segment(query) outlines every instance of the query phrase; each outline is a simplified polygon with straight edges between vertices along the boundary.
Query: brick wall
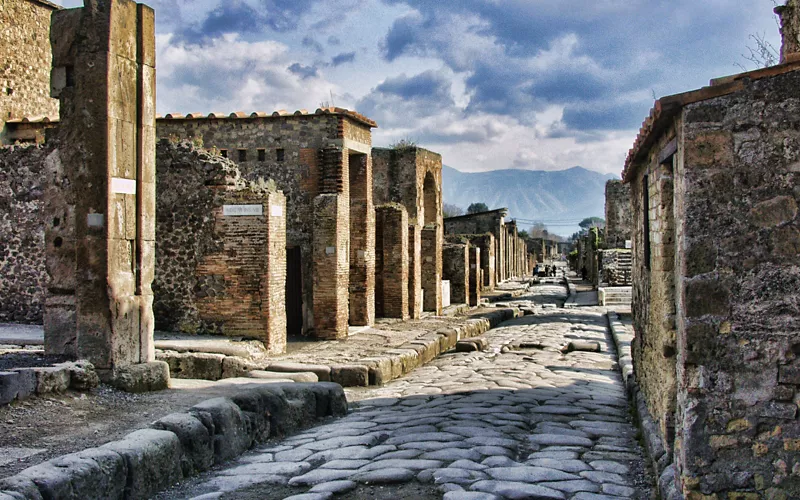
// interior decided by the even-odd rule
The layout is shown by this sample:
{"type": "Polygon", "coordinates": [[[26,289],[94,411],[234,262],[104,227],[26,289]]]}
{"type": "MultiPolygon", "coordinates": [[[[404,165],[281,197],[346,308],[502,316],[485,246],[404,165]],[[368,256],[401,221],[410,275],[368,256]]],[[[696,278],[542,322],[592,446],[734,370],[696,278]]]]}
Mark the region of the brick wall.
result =
{"type": "Polygon", "coordinates": [[[408,246],[409,276],[408,284],[409,294],[409,312],[410,318],[415,319],[420,318],[423,308],[422,297],[422,238],[421,229],[418,224],[409,225],[408,236],[409,241],[408,246]]]}
{"type": "Polygon", "coordinates": [[[409,254],[408,245],[409,240],[408,223],[408,216],[404,206],[395,204],[377,206],[376,213],[376,315],[380,317],[408,319],[409,315],[409,265],[408,258],[409,254]]]}
{"type": "Polygon", "coordinates": [[[43,199],[47,183],[47,172],[45,166],[45,158],[51,150],[33,146],[0,148],[0,322],[42,323],[45,294],[48,279],[45,263],[45,235],[42,211],[43,199]]]}
{"type": "Polygon", "coordinates": [[[451,304],[465,304],[469,302],[469,243],[451,243],[449,242],[444,244],[442,251],[442,259],[443,279],[450,281],[451,291],[450,296],[451,304]]]}
{"type": "Polygon", "coordinates": [[[421,253],[422,257],[421,268],[421,284],[424,291],[423,298],[423,310],[433,312],[438,315],[442,310],[442,293],[441,289],[442,265],[442,247],[443,237],[439,227],[435,226],[428,226],[421,230],[421,253]]]}
{"type": "Polygon", "coordinates": [[[632,213],[630,194],[630,186],[618,180],[611,180],[606,183],[605,194],[605,225],[604,248],[625,248],[626,241],[631,240],[632,224],[632,213]]]}
{"type": "Polygon", "coordinates": [[[313,259],[313,295],[315,335],[319,338],[331,339],[346,338],[348,332],[350,263],[349,254],[349,200],[345,194],[323,194],[316,197],[314,201],[313,259]]]}
{"type": "MultiPolygon", "coordinates": [[[[5,0],[0,11],[0,61],[4,61],[0,66],[0,132],[2,132],[4,123],[10,119],[19,119],[26,117],[43,115],[58,117],[58,100],[50,97],[50,72],[52,65],[52,53],[50,43],[50,18],[53,11],[58,10],[58,6],[36,0],[5,0]]],[[[3,138],[0,133],[0,145],[3,138]]]]}

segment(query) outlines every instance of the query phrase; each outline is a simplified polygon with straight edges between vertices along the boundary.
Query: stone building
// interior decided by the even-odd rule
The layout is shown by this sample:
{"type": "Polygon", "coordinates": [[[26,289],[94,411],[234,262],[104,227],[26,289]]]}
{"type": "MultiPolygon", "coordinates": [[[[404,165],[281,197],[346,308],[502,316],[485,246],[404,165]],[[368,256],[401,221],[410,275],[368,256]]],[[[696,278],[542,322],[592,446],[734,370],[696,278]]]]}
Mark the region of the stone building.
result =
{"type": "Polygon", "coordinates": [[[286,197],[287,282],[286,291],[287,326],[289,334],[313,334],[319,338],[342,338],[347,336],[349,326],[373,325],[375,314],[375,215],[372,190],[371,128],[377,125],[362,115],[340,108],[324,108],[312,114],[301,110],[291,114],[285,112],[244,114],[168,115],[157,121],[157,137],[193,141],[232,160],[239,168],[244,179],[271,178],[286,197]]]}
{"type": "Polygon", "coordinates": [[[373,148],[373,197],[376,204],[394,203],[404,208],[408,216],[408,274],[407,285],[410,318],[419,318],[423,310],[440,314],[442,309],[442,257],[443,235],[442,166],[441,155],[418,147],[373,148]]]}
{"type": "Polygon", "coordinates": [[[633,351],[636,378],[659,437],[648,445],[666,489],[692,499],[770,498],[777,499],[800,498],[800,421],[798,417],[800,378],[800,310],[798,304],[800,269],[800,60],[787,56],[785,64],[712,81],[709,87],[659,99],[639,134],[625,164],[623,179],[631,188],[634,231],[633,307],[636,336],[633,351]]]}
{"type": "Polygon", "coordinates": [[[241,336],[261,340],[269,353],[285,353],[286,341],[286,199],[270,182],[260,181],[253,182],[242,179],[238,167],[229,160],[197,149],[190,143],[175,144],[162,139],[157,146],[157,209],[156,276],[153,284],[156,328],[163,331],[241,336]]]}
{"type": "Polygon", "coordinates": [[[632,243],[632,213],[630,195],[630,186],[618,180],[610,180],[606,183],[605,196],[605,226],[601,253],[599,257],[600,274],[599,279],[610,286],[630,286],[632,277],[632,255],[631,251],[632,243]]]}
{"type": "Polygon", "coordinates": [[[4,0],[0,9],[0,76],[0,144],[5,144],[9,142],[4,131],[6,122],[21,123],[24,117],[58,116],[58,100],[50,96],[50,71],[52,64],[52,54],[50,38],[51,14],[62,8],[45,0],[4,0]]]}
{"type": "Polygon", "coordinates": [[[508,216],[508,209],[503,208],[490,211],[448,218],[444,220],[445,233],[449,235],[466,235],[470,240],[481,243],[481,264],[484,286],[490,289],[498,283],[513,278],[526,276],[530,271],[528,267],[528,246],[518,235],[516,223],[512,221],[506,222],[505,218],[508,216]],[[487,235],[492,235],[491,239],[483,238],[487,235]],[[494,266],[490,265],[493,260],[494,266]]]}

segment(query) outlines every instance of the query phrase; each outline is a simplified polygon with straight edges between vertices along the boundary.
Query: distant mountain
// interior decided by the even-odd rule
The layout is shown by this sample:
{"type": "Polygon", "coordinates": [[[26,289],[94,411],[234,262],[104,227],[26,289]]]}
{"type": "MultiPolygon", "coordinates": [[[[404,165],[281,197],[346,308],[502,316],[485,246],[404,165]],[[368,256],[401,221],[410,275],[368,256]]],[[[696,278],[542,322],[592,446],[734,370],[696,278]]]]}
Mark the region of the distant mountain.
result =
{"type": "MultiPolygon", "coordinates": [[[[510,218],[543,221],[552,233],[568,236],[579,229],[577,222],[587,217],[595,216],[604,217],[604,200],[605,182],[619,177],[612,174],[602,174],[579,167],[558,171],[540,171],[509,169],[475,173],[466,173],[444,165],[443,170],[443,202],[466,209],[473,202],[483,202],[491,209],[508,207],[510,218]]],[[[520,228],[527,230],[531,223],[519,221],[520,228]]]]}

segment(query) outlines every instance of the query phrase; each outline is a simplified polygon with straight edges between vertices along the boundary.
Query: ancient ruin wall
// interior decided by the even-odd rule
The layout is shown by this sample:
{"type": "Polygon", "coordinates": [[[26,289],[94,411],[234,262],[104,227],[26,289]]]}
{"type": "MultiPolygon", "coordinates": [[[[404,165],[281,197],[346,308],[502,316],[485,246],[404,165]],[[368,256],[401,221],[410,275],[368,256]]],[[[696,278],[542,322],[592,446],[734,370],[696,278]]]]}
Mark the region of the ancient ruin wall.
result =
{"type": "Polygon", "coordinates": [[[683,112],[684,156],[676,173],[676,220],[683,221],[678,227],[679,312],[679,378],[677,460],[685,492],[756,491],[765,498],[800,498],[800,421],[798,415],[800,380],[800,308],[797,301],[800,288],[800,171],[800,71],[796,71],[748,83],[743,91],[685,107],[683,112]]]}
{"type": "Polygon", "coordinates": [[[676,387],[675,362],[676,344],[674,267],[675,249],[675,235],[673,205],[673,173],[672,159],[668,165],[659,164],[658,154],[675,135],[672,129],[656,146],[631,186],[634,223],[636,228],[634,241],[632,306],[634,327],[636,335],[633,345],[633,357],[638,382],[647,402],[648,409],[659,428],[664,448],[671,451],[674,438],[674,415],[676,404],[676,387]]]}
{"type": "Polygon", "coordinates": [[[450,281],[450,293],[451,304],[465,304],[469,302],[469,243],[454,243],[449,241],[443,246],[442,255],[443,263],[442,267],[443,271],[443,279],[450,281]]]}
{"type": "Polygon", "coordinates": [[[56,5],[36,0],[5,0],[0,9],[0,62],[0,132],[6,120],[41,115],[58,116],[58,100],[50,97],[50,70],[52,66],[52,53],[50,43],[50,18],[53,11],[59,9],[56,5]]]}
{"type": "Polygon", "coordinates": [[[382,317],[408,319],[409,315],[408,295],[409,269],[408,256],[409,230],[407,213],[404,206],[397,204],[387,204],[376,207],[376,284],[375,299],[376,315],[382,317]]]}
{"type": "Polygon", "coordinates": [[[285,345],[285,209],[283,196],[264,182],[251,183],[243,180],[236,165],[224,158],[195,148],[189,143],[176,144],[162,139],[157,147],[157,232],[155,294],[154,307],[158,329],[186,333],[206,333],[261,338],[272,352],[283,352],[285,345]],[[237,216],[224,214],[224,205],[262,206],[262,216],[237,216]]]}
{"type": "Polygon", "coordinates": [[[626,241],[631,240],[632,222],[632,213],[630,197],[630,186],[618,180],[611,180],[606,183],[605,192],[605,228],[604,247],[609,249],[616,248],[625,248],[626,241]]]}
{"type": "Polygon", "coordinates": [[[48,279],[45,264],[45,244],[42,202],[48,177],[45,168],[45,158],[50,150],[33,146],[0,148],[0,322],[17,322],[41,324],[43,318],[44,294],[48,279]]]}
{"type": "Polygon", "coordinates": [[[796,0],[787,0],[786,5],[776,7],[775,12],[781,17],[781,26],[782,44],[780,54],[781,58],[781,62],[786,62],[792,58],[797,59],[800,55],[800,3],[796,0]]]}

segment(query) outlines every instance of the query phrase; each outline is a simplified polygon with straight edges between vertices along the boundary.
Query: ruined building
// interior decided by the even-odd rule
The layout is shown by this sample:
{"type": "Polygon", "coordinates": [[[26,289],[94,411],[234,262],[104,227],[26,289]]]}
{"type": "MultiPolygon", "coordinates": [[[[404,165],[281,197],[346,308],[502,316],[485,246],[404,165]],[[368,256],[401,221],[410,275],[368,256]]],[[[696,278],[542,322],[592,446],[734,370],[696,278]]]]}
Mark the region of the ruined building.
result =
{"type": "Polygon", "coordinates": [[[60,10],[53,14],[51,36],[53,55],[51,94],[60,99],[61,123],[52,153],[45,160],[48,179],[44,200],[46,260],[49,277],[44,317],[45,352],[89,359],[108,382],[119,382],[131,389],[165,388],[168,377],[165,364],[154,362],[152,292],[155,255],[155,33],[153,9],[129,0],[106,2],[87,0],[84,8],[60,10]],[[149,387],[130,387],[142,383],[149,387]]]}
{"type": "Polygon", "coordinates": [[[505,222],[508,215],[508,209],[502,208],[490,211],[448,218],[444,222],[446,235],[466,235],[471,243],[481,250],[481,266],[484,289],[491,290],[496,284],[512,278],[526,276],[529,272],[528,246],[518,235],[517,227],[514,221],[505,222]]]}
{"type": "Polygon", "coordinates": [[[304,111],[248,114],[168,115],[157,121],[157,134],[160,138],[189,140],[221,154],[236,163],[245,179],[271,178],[286,197],[287,292],[286,299],[287,328],[290,334],[311,333],[320,338],[341,338],[347,335],[348,325],[364,326],[373,324],[375,315],[375,215],[372,190],[371,128],[377,126],[374,122],[354,112],[338,108],[325,108],[311,114],[304,111]]]}
{"type": "Polygon", "coordinates": [[[599,281],[611,287],[630,286],[632,277],[632,213],[630,195],[630,186],[618,180],[611,180],[606,183],[605,196],[605,228],[603,234],[602,249],[598,258],[599,272],[599,281]]]}
{"type": "MultiPolygon", "coordinates": [[[[21,130],[23,118],[28,117],[28,121],[42,121],[47,117],[58,116],[58,100],[50,96],[50,69],[52,65],[52,52],[50,42],[50,21],[52,13],[62,8],[44,0],[5,0],[0,11],[0,75],[0,143],[6,142],[4,129],[6,122],[19,123],[21,130]]],[[[35,135],[26,132],[23,136],[35,140],[35,135]]]]}
{"type": "MultiPolygon", "coordinates": [[[[633,350],[636,378],[657,435],[646,440],[667,494],[692,499],[772,498],[779,499],[800,498],[800,421],[797,416],[800,393],[800,310],[798,306],[800,275],[800,62],[789,53],[797,47],[791,39],[784,47],[785,64],[712,81],[709,87],[659,99],[643,126],[626,161],[622,179],[631,187],[634,223],[633,313],[636,336],[633,350]]],[[[784,16],[783,25],[796,25],[798,19],[784,16]]]]}
{"type": "MultiPolygon", "coordinates": [[[[419,318],[423,310],[442,314],[442,254],[443,242],[442,159],[439,154],[417,147],[398,148],[373,148],[373,182],[372,186],[374,203],[384,210],[391,206],[405,213],[408,221],[407,233],[408,270],[405,275],[396,276],[398,282],[385,275],[379,278],[382,286],[401,287],[407,288],[408,314],[411,318],[419,318]]],[[[386,241],[399,241],[403,229],[384,217],[376,229],[383,243],[383,253],[388,257],[386,250],[386,241]]],[[[382,265],[382,272],[396,272],[386,259],[382,265]]],[[[387,317],[402,317],[396,313],[388,313],[384,308],[383,315],[387,317]]]]}

